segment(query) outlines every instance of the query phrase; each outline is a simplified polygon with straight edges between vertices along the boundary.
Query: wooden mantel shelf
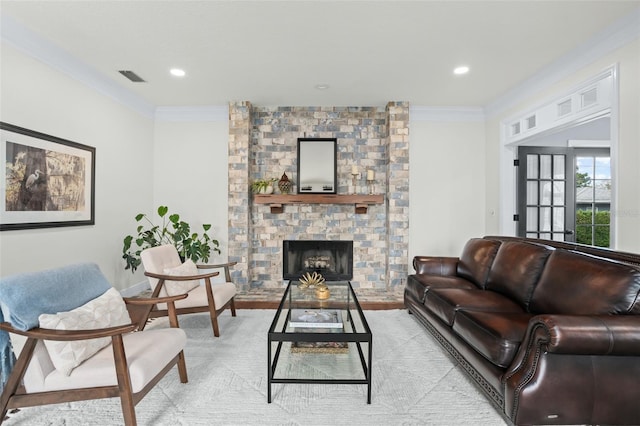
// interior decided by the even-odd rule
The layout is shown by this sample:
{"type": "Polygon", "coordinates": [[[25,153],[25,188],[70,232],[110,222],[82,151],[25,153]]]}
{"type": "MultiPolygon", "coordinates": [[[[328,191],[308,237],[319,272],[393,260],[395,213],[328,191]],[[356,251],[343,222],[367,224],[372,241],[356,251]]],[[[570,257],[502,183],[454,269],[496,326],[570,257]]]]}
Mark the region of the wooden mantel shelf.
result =
{"type": "Polygon", "coordinates": [[[355,204],[355,213],[362,214],[367,213],[368,206],[374,204],[382,204],[385,197],[381,194],[362,195],[342,194],[254,194],[254,204],[269,204],[271,208],[271,213],[283,213],[283,204],[355,204]]]}

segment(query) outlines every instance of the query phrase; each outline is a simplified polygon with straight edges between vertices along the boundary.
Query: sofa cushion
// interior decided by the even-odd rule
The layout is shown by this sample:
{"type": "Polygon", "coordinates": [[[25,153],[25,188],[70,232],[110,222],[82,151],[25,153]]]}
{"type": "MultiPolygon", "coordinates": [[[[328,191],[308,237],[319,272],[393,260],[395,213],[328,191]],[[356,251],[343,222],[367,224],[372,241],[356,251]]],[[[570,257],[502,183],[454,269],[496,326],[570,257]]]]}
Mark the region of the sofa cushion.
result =
{"type": "Polygon", "coordinates": [[[548,258],[553,249],[542,245],[513,241],[508,241],[501,244],[491,268],[487,282],[487,289],[501,293],[520,304],[527,309],[535,286],[539,279],[548,258]]]}
{"type": "Polygon", "coordinates": [[[428,274],[415,274],[410,276],[409,274],[405,291],[416,299],[421,303],[423,303],[427,291],[432,288],[451,288],[478,289],[467,280],[456,276],[443,276],[428,274]]]}
{"type": "Polygon", "coordinates": [[[454,322],[456,314],[459,310],[473,310],[502,312],[521,313],[525,312],[523,308],[515,302],[500,294],[495,292],[477,289],[461,289],[443,288],[441,289],[433,289],[427,292],[424,304],[428,310],[432,312],[447,324],[451,326],[454,322]]]}
{"type": "Polygon", "coordinates": [[[500,245],[500,241],[475,238],[469,240],[465,245],[457,266],[457,275],[470,281],[480,288],[484,288],[493,261],[500,245]]]}
{"type": "Polygon", "coordinates": [[[530,304],[530,312],[537,313],[580,315],[624,314],[640,314],[640,268],[594,256],[558,249],[550,255],[539,282],[535,288],[530,304]]]}
{"type": "Polygon", "coordinates": [[[530,318],[534,315],[527,313],[502,313],[465,310],[460,310],[456,316],[453,328],[458,335],[493,364],[505,368],[509,366],[514,358],[525,335],[530,318]]]}

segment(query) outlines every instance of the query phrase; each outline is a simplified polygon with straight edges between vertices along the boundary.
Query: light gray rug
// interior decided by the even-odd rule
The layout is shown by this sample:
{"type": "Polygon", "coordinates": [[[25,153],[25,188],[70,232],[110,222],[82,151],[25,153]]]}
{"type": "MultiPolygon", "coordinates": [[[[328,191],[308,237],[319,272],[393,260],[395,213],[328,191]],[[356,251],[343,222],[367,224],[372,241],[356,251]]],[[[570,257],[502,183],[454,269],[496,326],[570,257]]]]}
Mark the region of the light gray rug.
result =
{"type": "MultiPolygon", "coordinates": [[[[189,382],[181,385],[175,367],[136,407],[138,425],[419,425],[505,425],[504,420],[455,362],[405,310],[379,311],[364,311],[373,333],[372,405],[366,404],[366,385],[277,384],[273,386],[273,402],[267,404],[267,333],[275,310],[239,310],[235,319],[226,311],[220,319],[221,338],[213,338],[209,319],[204,313],[180,317],[180,325],[188,334],[186,354],[189,382]]],[[[119,399],[106,399],[23,409],[11,416],[5,425],[114,425],[123,423],[119,399]]],[[[166,327],[165,318],[152,322],[152,327],[166,327]]],[[[323,355],[329,364],[336,355],[323,355]]]]}

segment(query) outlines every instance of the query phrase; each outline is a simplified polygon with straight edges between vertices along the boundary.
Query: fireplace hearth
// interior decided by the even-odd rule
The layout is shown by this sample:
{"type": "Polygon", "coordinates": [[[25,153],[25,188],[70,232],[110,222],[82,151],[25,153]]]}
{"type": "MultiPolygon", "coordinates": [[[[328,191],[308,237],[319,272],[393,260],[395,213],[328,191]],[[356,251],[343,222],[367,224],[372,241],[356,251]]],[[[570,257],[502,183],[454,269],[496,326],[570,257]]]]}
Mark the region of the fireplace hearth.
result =
{"type": "Polygon", "coordinates": [[[353,277],[353,241],[327,240],[283,240],[283,280],[297,280],[303,275],[310,272],[318,272],[328,281],[350,281],[353,277]]]}

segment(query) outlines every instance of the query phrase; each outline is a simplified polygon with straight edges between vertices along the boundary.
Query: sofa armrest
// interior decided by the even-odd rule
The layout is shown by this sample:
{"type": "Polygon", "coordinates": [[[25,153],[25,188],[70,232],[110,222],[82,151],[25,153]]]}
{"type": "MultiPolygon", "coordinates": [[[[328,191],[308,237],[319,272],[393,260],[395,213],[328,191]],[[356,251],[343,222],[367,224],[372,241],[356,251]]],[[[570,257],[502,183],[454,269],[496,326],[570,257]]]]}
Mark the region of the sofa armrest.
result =
{"type": "Polygon", "coordinates": [[[548,352],[562,354],[593,355],[640,355],[640,348],[637,343],[640,339],[640,316],[632,315],[609,315],[587,316],[561,315],[540,315],[533,318],[529,325],[530,328],[541,328],[547,336],[546,348],[548,352]]]}
{"type": "Polygon", "coordinates": [[[608,315],[590,316],[558,315],[543,314],[534,317],[530,320],[527,333],[514,360],[503,377],[503,382],[522,371],[533,367],[529,364],[535,364],[540,353],[605,356],[606,355],[636,356],[640,355],[640,350],[637,343],[640,338],[640,317],[635,315],[608,315]]]}
{"type": "Polygon", "coordinates": [[[425,256],[415,256],[413,260],[413,267],[417,274],[428,274],[448,276],[455,276],[457,271],[458,257],[447,257],[425,256]]]}

